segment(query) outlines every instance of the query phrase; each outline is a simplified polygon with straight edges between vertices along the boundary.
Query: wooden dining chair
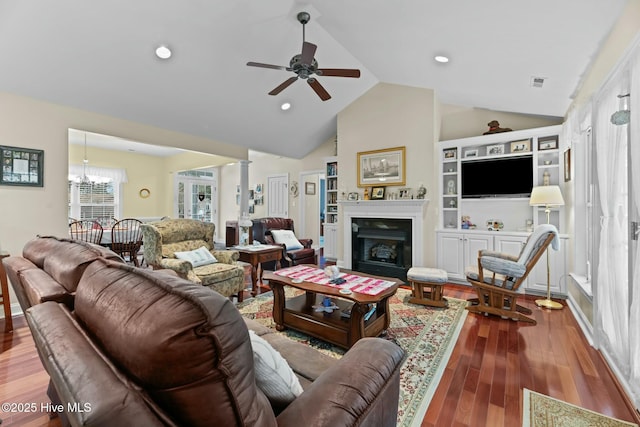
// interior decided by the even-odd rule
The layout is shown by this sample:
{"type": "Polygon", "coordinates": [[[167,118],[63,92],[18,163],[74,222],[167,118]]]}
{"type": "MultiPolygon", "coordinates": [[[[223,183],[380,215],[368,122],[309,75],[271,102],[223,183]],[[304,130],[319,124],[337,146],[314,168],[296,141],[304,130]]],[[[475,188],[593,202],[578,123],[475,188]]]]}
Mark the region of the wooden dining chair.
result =
{"type": "Polygon", "coordinates": [[[71,238],[75,240],[79,240],[100,245],[103,233],[103,228],[97,221],[89,220],[80,220],[69,223],[69,230],[71,238]]]}
{"type": "Polygon", "coordinates": [[[113,226],[111,233],[111,249],[119,255],[126,261],[132,263],[136,266],[140,266],[138,255],[142,245],[142,231],[140,226],[142,223],[140,220],[132,218],[128,218],[117,221],[113,226]]]}

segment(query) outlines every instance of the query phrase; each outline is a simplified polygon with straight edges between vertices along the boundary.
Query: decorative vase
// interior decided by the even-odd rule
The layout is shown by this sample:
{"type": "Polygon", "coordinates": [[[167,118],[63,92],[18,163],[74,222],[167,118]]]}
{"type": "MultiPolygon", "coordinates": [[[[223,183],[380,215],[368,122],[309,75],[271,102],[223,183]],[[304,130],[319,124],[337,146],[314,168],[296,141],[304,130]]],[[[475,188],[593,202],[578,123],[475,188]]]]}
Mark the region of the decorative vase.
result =
{"type": "Polygon", "coordinates": [[[243,215],[239,219],[238,223],[239,229],[239,246],[245,246],[249,244],[249,235],[251,228],[252,222],[244,212],[243,215]]]}

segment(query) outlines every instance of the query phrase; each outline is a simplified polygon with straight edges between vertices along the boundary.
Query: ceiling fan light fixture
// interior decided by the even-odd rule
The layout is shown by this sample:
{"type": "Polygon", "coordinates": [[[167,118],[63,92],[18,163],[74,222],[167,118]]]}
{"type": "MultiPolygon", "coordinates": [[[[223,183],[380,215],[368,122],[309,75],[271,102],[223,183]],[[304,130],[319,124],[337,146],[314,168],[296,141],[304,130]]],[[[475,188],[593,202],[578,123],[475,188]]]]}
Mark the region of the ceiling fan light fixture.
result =
{"type": "Polygon", "coordinates": [[[447,56],[441,55],[436,55],[434,58],[435,61],[441,63],[447,63],[449,62],[449,58],[447,56]]]}
{"type": "Polygon", "coordinates": [[[269,92],[269,95],[276,96],[299,79],[306,80],[308,84],[323,102],[331,99],[331,96],[322,85],[315,77],[316,76],[359,78],[361,73],[359,69],[323,68],[319,68],[318,63],[315,58],[317,45],[306,41],[305,32],[305,25],[310,21],[310,14],[306,12],[300,12],[297,16],[298,21],[302,24],[302,49],[300,53],[293,56],[290,61],[288,67],[276,65],[253,62],[247,62],[247,66],[281,70],[292,72],[296,75],[291,77],[269,92]]]}
{"type": "Polygon", "coordinates": [[[281,110],[286,111],[290,109],[291,107],[291,103],[289,102],[285,102],[280,105],[281,110]]]}
{"type": "Polygon", "coordinates": [[[171,57],[172,53],[170,49],[165,45],[160,45],[160,46],[156,48],[155,53],[158,58],[163,59],[168,59],[171,57]]]}

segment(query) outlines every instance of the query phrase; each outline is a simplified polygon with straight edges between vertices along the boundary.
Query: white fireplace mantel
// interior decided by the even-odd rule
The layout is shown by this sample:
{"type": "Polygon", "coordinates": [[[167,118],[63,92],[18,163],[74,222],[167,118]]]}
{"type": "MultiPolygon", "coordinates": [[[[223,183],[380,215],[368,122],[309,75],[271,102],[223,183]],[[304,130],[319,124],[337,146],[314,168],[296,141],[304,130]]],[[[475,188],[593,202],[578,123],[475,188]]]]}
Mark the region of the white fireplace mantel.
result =
{"type": "Polygon", "coordinates": [[[352,262],[351,258],[352,250],[351,232],[352,222],[352,218],[374,218],[397,219],[412,219],[412,265],[422,265],[424,254],[424,247],[423,243],[425,215],[429,201],[428,199],[400,199],[398,200],[377,200],[339,201],[339,204],[342,208],[342,221],[344,225],[343,232],[344,239],[343,254],[343,267],[347,269],[352,269],[352,262]]]}

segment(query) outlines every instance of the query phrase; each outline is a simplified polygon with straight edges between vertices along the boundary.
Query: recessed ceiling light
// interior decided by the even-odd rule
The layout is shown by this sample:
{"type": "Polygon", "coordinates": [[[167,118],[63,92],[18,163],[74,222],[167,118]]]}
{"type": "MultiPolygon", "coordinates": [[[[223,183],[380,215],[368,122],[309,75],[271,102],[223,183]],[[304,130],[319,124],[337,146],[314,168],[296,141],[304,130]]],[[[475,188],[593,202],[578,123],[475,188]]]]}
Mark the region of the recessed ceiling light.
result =
{"type": "Polygon", "coordinates": [[[284,111],[286,111],[290,109],[291,107],[291,103],[287,102],[284,102],[281,106],[280,108],[284,111]]]}
{"type": "Polygon", "coordinates": [[[445,63],[449,62],[449,58],[445,56],[441,55],[438,55],[434,57],[434,60],[441,63],[445,63]]]}
{"type": "Polygon", "coordinates": [[[155,52],[157,56],[161,59],[167,59],[171,57],[172,53],[170,49],[166,46],[162,45],[157,48],[155,52]]]}

